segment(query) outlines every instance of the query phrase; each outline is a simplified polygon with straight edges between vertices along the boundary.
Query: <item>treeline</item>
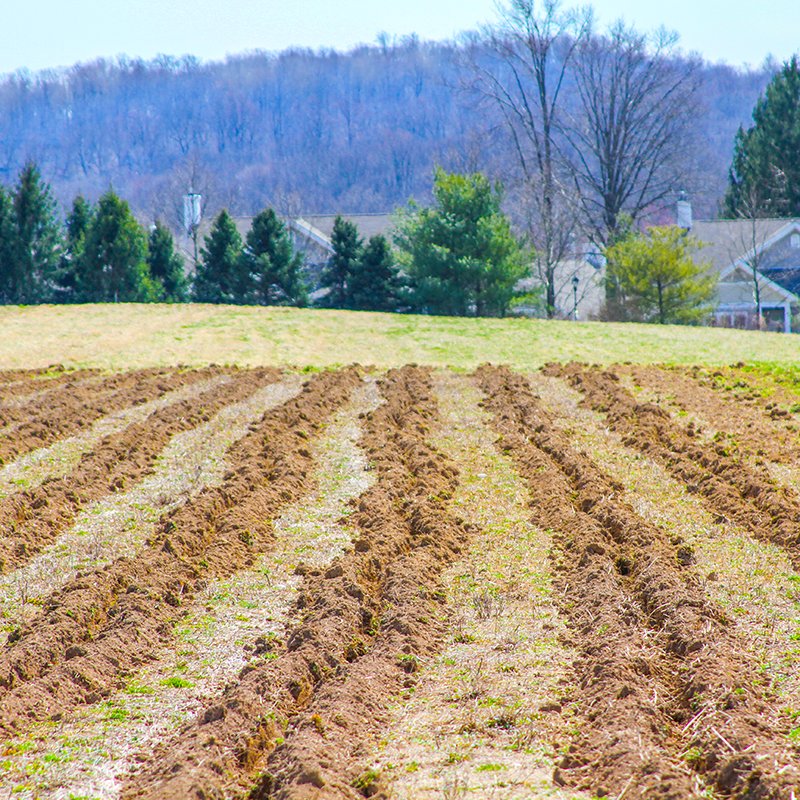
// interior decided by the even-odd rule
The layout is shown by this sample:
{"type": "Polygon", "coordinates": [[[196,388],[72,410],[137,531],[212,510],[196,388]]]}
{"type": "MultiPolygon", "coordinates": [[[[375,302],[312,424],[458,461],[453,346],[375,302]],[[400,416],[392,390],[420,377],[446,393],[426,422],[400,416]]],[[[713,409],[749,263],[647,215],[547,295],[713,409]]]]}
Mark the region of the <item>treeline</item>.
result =
{"type": "Polygon", "coordinates": [[[164,224],[157,222],[147,233],[134,217],[128,204],[110,189],[93,205],[80,196],[75,198],[65,224],[61,224],[50,186],[42,180],[37,165],[30,163],[23,167],[14,186],[8,191],[0,185],[0,302],[7,304],[138,301],[143,302],[180,302],[188,299],[188,286],[182,258],[176,253],[172,234],[164,224]]]}
{"type": "Polygon", "coordinates": [[[387,239],[379,234],[365,243],[354,224],[337,217],[332,238],[334,252],[317,285],[311,287],[303,254],[295,250],[287,228],[274,209],[266,208],[254,217],[244,241],[227,209],[219,213],[205,238],[195,270],[189,275],[168,226],[157,220],[147,232],[135,218],[128,203],[110,189],[93,205],[77,195],[63,225],[50,186],[42,180],[38,166],[30,162],[22,168],[13,187],[7,190],[0,185],[0,304],[21,304],[103,302],[201,302],[239,304],[307,306],[310,292],[315,290],[320,307],[395,311],[409,307],[393,251],[387,239]]]}
{"type": "Polygon", "coordinates": [[[33,162],[24,166],[11,190],[0,189],[0,304],[107,302],[197,302],[258,305],[316,306],[325,308],[501,317],[509,311],[519,280],[529,273],[530,253],[512,233],[510,222],[501,210],[502,190],[481,174],[461,175],[435,170],[432,206],[420,207],[412,202],[397,214],[396,248],[380,233],[365,241],[354,223],[337,216],[331,237],[332,253],[313,286],[303,253],[296,250],[288,228],[273,208],[265,208],[254,217],[244,239],[227,209],[219,212],[202,244],[194,270],[189,275],[168,228],[158,221],[147,232],[134,216],[127,202],[109,189],[94,205],[77,196],[62,226],[50,186],[42,180],[38,167],[33,162]]]}
{"type": "MultiPolygon", "coordinates": [[[[487,45],[482,39],[456,43],[423,43],[411,38],[343,52],[297,50],[232,57],[223,63],[204,64],[191,57],[93,62],[57,72],[17,73],[0,82],[0,182],[10,182],[27,161],[34,160],[51,183],[57,200],[67,205],[77,193],[96,200],[111,183],[141,217],[162,218],[174,229],[178,229],[181,197],[189,187],[204,194],[209,216],[226,207],[236,214],[252,215],[268,204],[287,214],[315,211],[385,211],[413,197],[430,198],[430,176],[435,164],[461,173],[483,168],[494,175],[503,174],[504,135],[497,110],[485,105],[477,108],[469,62],[487,45]]],[[[696,185],[687,187],[700,214],[714,215],[724,190],[732,143],[738,125],[745,123],[773,68],[742,71],[722,65],[704,65],[700,72],[702,102],[685,145],[696,185]]],[[[571,84],[564,87],[566,108],[575,104],[577,89],[571,84]]]]}

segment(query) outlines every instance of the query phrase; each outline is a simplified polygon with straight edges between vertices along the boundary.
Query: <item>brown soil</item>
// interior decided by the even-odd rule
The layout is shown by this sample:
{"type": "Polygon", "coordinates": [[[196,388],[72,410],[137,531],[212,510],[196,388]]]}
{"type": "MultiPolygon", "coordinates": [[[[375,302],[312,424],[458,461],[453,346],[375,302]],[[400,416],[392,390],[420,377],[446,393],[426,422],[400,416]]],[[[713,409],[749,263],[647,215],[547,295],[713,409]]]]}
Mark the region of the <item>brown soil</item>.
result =
{"type": "Polygon", "coordinates": [[[631,366],[614,368],[622,374],[630,374],[638,385],[654,391],[660,399],[670,401],[684,411],[698,415],[713,428],[714,438],[729,451],[743,450],[779,463],[794,464],[800,460],[800,429],[790,414],[782,412],[777,406],[760,398],[760,403],[731,392],[723,394],[703,377],[704,373],[696,370],[676,369],[665,369],[654,366],[631,366]]]}
{"type": "Polygon", "coordinates": [[[58,375],[66,373],[66,367],[61,364],[55,364],[48,367],[28,369],[4,369],[0,370],[0,386],[8,383],[27,380],[38,379],[45,379],[49,374],[58,375]]]}
{"type": "Polygon", "coordinates": [[[222,485],[205,489],[188,504],[166,514],[153,541],[133,559],[122,558],[103,569],[78,577],[50,598],[34,624],[9,637],[9,644],[0,655],[0,728],[13,731],[31,720],[56,716],[77,704],[96,701],[123,683],[124,675],[154,656],[157,648],[172,641],[172,627],[195,592],[210,579],[227,576],[250,563],[272,542],[271,520],[282,507],[297,500],[310,489],[313,460],[305,442],[318,433],[326,419],[344,403],[359,380],[357,371],[352,368],[335,373],[321,373],[309,380],[298,397],[264,414],[247,435],[230,447],[226,458],[231,467],[222,485]]]}
{"type": "Polygon", "coordinates": [[[9,402],[21,402],[28,398],[43,392],[51,391],[67,383],[83,381],[91,378],[95,378],[100,374],[100,370],[92,369],[60,373],[51,377],[29,377],[25,379],[20,379],[4,383],[0,382],[0,404],[4,405],[9,402]]]}
{"type": "Polygon", "coordinates": [[[156,458],[173,436],[201,424],[226,405],[240,401],[254,392],[261,386],[278,379],[280,372],[272,368],[237,373],[227,381],[195,397],[179,401],[156,411],[143,422],[132,424],[119,433],[104,437],[91,452],[85,454],[71,474],[60,479],[50,480],[35,488],[11,495],[0,501],[0,573],[20,567],[53,542],[58,535],[72,525],[80,511],[87,505],[109,493],[124,491],[132,484],[151,472],[156,458]]]}
{"type": "Polygon", "coordinates": [[[348,522],[360,532],[353,550],[335,561],[325,572],[307,571],[297,610],[305,619],[287,636],[285,645],[274,641],[261,648],[263,659],[244,670],[238,683],[208,707],[196,723],[183,730],[123,791],[125,797],[179,798],[221,796],[246,789],[259,772],[265,771],[252,797],[355,798],[379,791],[373,776],[362,774],[387,716],[387,699],[412,683],[419,663],[440,648],[444,627],[437,619],[443,597],[439,583],[440,572],[463,547],[469,532],[447,511],[447,502],[457,482],[457,469],[425,441],[437,413],[428,372],[413,366],[388,373],[380,388],[387,402],[367,416],[362,443],[377,474],[376,484],[359,498],[348,522]]]}
{"type": "Polygon", "coordinates": [[[800,566],[800,498],[794,490],[777,484],[766,468],[755,463],[746,463],[720,443],[710,444],[701,442],[697,431],[691,427],[684,429],[672,419],[666,411],[653,403],[639,403],[620,383],[617,375],[612,370],[592,369],[576,364],[552,365],[545,369],[547,374],[564,376],[572,386],[580,390],[589,406],[605,414],[608,424],[623,436],[623,442],[658,460],[692,492],[699,494],[721,521],[730,520],[745,527],[752,535],[785,548],[795,567],[800,566]]]}
{"type": "Polygon", "coordinates": [[[161,369],[149,369],[117,374],[106,378],[97,384],[88,385],[79,378],[72,377],[64,384],[20,407],[7,407],[0,410],[0,426],[11,426],[0,439],[0,464],[88,428],[97,419],[112,412],[157,398],[167,392],[226,371],[216,367],[181,372],[161,369]]]}
{"type": "Polygon", "coordinates": [[[535,522],[554,529],[559,552],[556,566],[564,614],[568,617],[574,642],[584,656],[574,664],[576,689],[560,703],[570,702],[581,723],[555,775],[556,782],[590,790],[599,796],[682,798],[699,796],[704,784],[731,798],[783,798],[800,780],[796,754],[784,745],[791,725],[753,678],[751,667],[723,615],[707,599],[691,568],[691,552],[639,516],[616,496],[620,489],[590,459],[573,448],[567,436],[556,428],[525,380],[507,370],[484,367],[476,374],[496,420],[500,448],[511,455],[530,487],[535,522]]]}

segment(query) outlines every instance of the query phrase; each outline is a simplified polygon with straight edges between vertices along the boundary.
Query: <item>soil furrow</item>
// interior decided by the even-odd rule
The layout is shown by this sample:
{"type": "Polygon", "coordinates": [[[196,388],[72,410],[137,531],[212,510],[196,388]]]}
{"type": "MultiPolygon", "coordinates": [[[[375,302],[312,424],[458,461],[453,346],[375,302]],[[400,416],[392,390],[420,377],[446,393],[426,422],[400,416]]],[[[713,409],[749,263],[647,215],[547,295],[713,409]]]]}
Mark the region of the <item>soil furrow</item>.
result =
{"type": "MultiPolygon", "coordinates": [[[[78,571],[96,570],[122,556],[133,558],[155,532],[159,517],[187,502],[207,487],[221,484],[227,469],[225,455],[232,444],[247,433],[250,423],[258,419],[267,411],[294,397],[301,389],[302,377],[293,373],[280,381],[269,383],[240,402],[225,406],[207,422],[174,436],[158,457],[151,472],[129,491],[114,493],[86,507],[76,519],[72,528],[58,537],[52,545],[19,569],[0,577],[0,618],[17,622],[7,632],[21,625],[31,625],[34,618],[49,604],[51,596],[74,578],[78,571]]],[[[0,630],[0,644],[7,637],[0,630]]]]}
{"type": "Polygon", "coordinates": [[[411,682],[420,662],[439,648],[444,630],[438,612],[442,596],[439,578],[442,568],[461,548],[469,533],[447,510],[447,502],[458,479],[453,464],[425,442],[437,410],[428,372],[412,366],[389,373],[380,388],[387,402],[367,417],[362,442],[377,475],[377,483],[360,497],[349,521],[360,533],[353,550],[335,561],[326,571],[308,570],[297,608],[303,622],[288,636],[285,649],[273,642],[260,662],[243,671],[240,680],[179,737],[151,768],[133,779],[123,795],[166,798],[208,796],[245,791],[272,751],[267,774],[252,795],[282,797],[362,797],[362,790],[354,787],[387,715],[387,698],[411,682]]]}
{"type": "Polygon", "coordinates": [[[800,497],[789,486],[779,486],[766,469],[754,463],[745,463],[719,444],[710,445],[699,442],[696,431],[681,428],[663,409],[653,403],[639,403],[619,383],[617,376],[611,371],[591,369],[576,364],[552,365],[546,369],[547,374],[562,376],[583,394],[586,402],[593,408],[604,413],[610,426],[622,434],[624,442],[659,460],[691,491],[703,496],[710,507],[723,521],[728,519],[744,526],[755,536],[785,548],[795,567],[800,567],[800,497]]]}
{"type": "Polygon", "coordinates": [[[609,429],[603,415],[583,404],[581,395],[560,379],[536,373],[526,376],[560,430],[610,476],[626,489],[621,497],[641,516],[670,534],[670,542],[686,545],[694,560],[692,567],[702,584],[708,598],[729,614],[739,640],[751,655],[752,669],[791,707],[800,707],[800,652],[796,644],[798,609],[798,577],[782,548],[755,538],[743,527],[727,522],[716,521],[701,495],[691,493],[660,463],[635,449],[624,445],[619,434],[609,429]]]}
{"type": "Polygon", "coordinates": [[[0,500],[11,494],[35,488],[48,481],[65,477],[77,466],[84,454],[90,453],[104,439],[120,432],[132,424],[144,421],[156,411],[178,401],[195,398],[212,387],[227,380],[227,375],[219,374],[167,392],[152,400],[114,412],[98,419],[89,427],[73,436],[62,439],[46,447],[39,448],[17,458],[0,468],[0,500]]]}
{"type": "Polygon", "coordinates": [[[38,398],[44,393],[50,391],[67,383],[84,381],[88,379],[97,379],[101,372],[96,369],[83,369],[58,374],[51,377],[40,376],[17,380],[0,385],[0,405],[22,405],[38,398]]]}
{"type": "Polygon", "coordinates": [[[626,366],[614,368],[622,374],[631,375],[636,384],[655,392],[657,396],[675,403],[683,411],[698,416],[708,425],[713,426],[714,439],[727,449],[735,452],[741,448],[746,452],[783,464],[796,464],[800,458],[800,434],[796,422],[781,415],[775,407],[763,400],[760,407],[738,401],[735,396],[720,398],[720,392],[712,388],[696,377],[696,373],[674,369],[664,369],[653,366],[626,366]]]}
{"type": "Polygon", "coordinates": [[[308,442],[316,461],[315,490],[284,511],[275,521],[275,543],[249,567],[224,580],[212,580],[195,598],[176,627],[173,647],[165,647],[157,659],[127,679],[125,688],[97,704],[82,707],[58,723],[58,742],[33,732],[4,742],[6,773],[1,780],[11,789],[33,782],[33,792],[47,797],[55,791],[112,800],[120,794],[123,776],[138,771],[142,757],[195,717],[206,699],[221,694],[269,638],[285,638],[287,630],[298,622],[290,616],[304,578],[294,572],[299,561],[325,570],[336,556],[352,547],[353,531],[343,518],[353,512],[349,502],[373,484],[374,471],[368,470],[365,454],[355,445],[361,434],[359,418],[381,403],[375,378],[367,375],[348,403],[326,425],[322,438],[308,442]],[[72,742],[68,750],[62,742],[72,742]]]}
{"type": "Polygon", "coordinates": [[[220,368],[213,367],[183,372],[160,369],[148,369],[114,375],[104,379],[97,385],[88,386],[79,381],[71,381],[22,409],[0,409],[0,424],[11,426],[0,439],[0,464],[31,451],[86,429],[97,419],[114,411],[151,400],[170,390],[210,377],[220,372],[220,368]]]}
{"type": "Polygon", "coordinates": [[[419,683],[393,707],[392,717],[372,763],[391,797],[431,800],[458,796],[501,797],[505,800],[580,800],[577,792],[556,787],[551,780],[557,756],[553,743],[564,738],[567,721],[559,710],[570,665],[578,653],[562,645],[566,628],[554,600],[549,553],[552,547],[551,533],[530,523],[529,494],[509,458],[497,451],[488,413],[478,407],[483,395],[469,378],[448,371],[436,373],[434,385],[442,419],[433,443],[456,462],[461,478],[452,500],[452,509],[477,526],[469,550],[442,575],[447,597],[447,644],[436,659],[421,666],[419,683]]]}
{"type": "Polygon", "coordinates": [[[502,446],[513,454],[531,487],[535,513],[559,531],[562,553],[563,585],[569,589],[569,603],[563,604],[586,657],[575,665],[580,677],[580,712],[586,724],[558,769],[556,778],[600,793],[625,792],[626,797],[685,797],[698,795],[700,788],[687,766],[719,790],[735,797],[782,797],[800,778],[795,756],[788,744],[789,722],[768,700],[753,681],[748,661],[719,611],[709,604],[689,569],[692,555],[668,542],[662,531],[646,522],[615,496],[619,488],[556,429],[524,379],[505,370],[483,368],[477,373],[496,417],[502,446]],[[629,653],[619,653],[618,641],[625,642],[629,653]]]}
{"type": "Polygon", "coordinates": [[[261,385],[277,380],[281,373],[273,368],[240,372],[195,398],[181,400],[156,411],[146,419],[100,441],[93,451],[84,455],[72,473],[60,479],[48,481],[32,489],[8,496],[0,502],[0,573],[19,568],[53,542],[59,534],[71,526],[82,508],[109,493],[124,492],[132,484],[151,472],[156,459],[172,437],[206,422],[223,407],[240,401],[257,390],[261,385]]]}
{"type": "Polygon", "coordinates": [[[172,623],[184,613],[185,604],[208,580],[226,576],[252,563],[258,554],[270,545],[273,537],[271,520],[282,507],[296,500],[310,489],[313,460],[307,443],[326,419],[344,403],[359,380],[357,370],[350,368],[334,373],[320,373],[307,382],[299,396],[264,414],[247,435],[231,446],[226,457],[231,466],[221,486],[205,489],[191,502],[164,516],[153,542],[132,559],[121,558],[104,569],[77,578],[51,599],[37,623],[18,632],[0,657],[0,691],[5,691],[0,708],[0,728],[11,729],[56,714],[82,702],[93,702],[120,686],[121,676],[152,658],[157,648],[172,636],[172,623]]]}
{"type": "Polygon", "coordinates": [[[34,379],[43,379],[50,375],[59,375],[66,372],[67,368],[61,364],[54,364],[47,367],[22,369],[4,369],[0,370],[0,385],[13,382],[34,379]]]}

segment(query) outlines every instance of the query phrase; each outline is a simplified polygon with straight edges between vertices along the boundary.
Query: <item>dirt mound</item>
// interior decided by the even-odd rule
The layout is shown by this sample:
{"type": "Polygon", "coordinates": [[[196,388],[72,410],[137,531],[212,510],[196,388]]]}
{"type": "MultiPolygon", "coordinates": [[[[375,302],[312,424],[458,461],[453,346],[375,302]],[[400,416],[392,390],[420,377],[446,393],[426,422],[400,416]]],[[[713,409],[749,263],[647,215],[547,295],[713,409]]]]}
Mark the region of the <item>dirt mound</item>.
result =
{"type": "Polygon", "coordinates": [[[379,736],[388,697],[410,684],[421,660],[439,648],[443,631],[435,616],[442,597],[438,581],[442,568],[462,549],[469,532],[447,512],[447,502],[457,482],[456,468],[425,441],[437,413],[428,373],[415,367],[390,372],[380,386],[386,402],[367,417],[362,443],[377,474],[376,484],[358,499],[348,523],[360,532],[353,549],[322,572],[307,572],[297,610],[305,615],[301,626],[289,633],[285,644],[271,643],[261,662],[244,670],[238,683],[210,706],[195,724],[182,731],[153,764],[132,780],[123,793],[127,797],[192,797],[215,796],[247,788],[259,771],[266,770],[253,797],[359,797],[379,789],[372,778],[364,778],[364,760],[379,736]]]}
{"type": "Polygon", "coordinates": [[[628,797],[684,798],[699,795],[698,776],[706,785],[733,797],[783,797],[800,779],[795,752],[780,743],[786,741],[791,723],[753,678],[751,665],[720,611],[708,602],[691,568],[691,553],[638,515],[617,496],[621,490],[554,425],[524,379],[506,370],[484,367],[476,373],[495,418],[500,447],[511,455],[530,486],[536,523],[554,528],[558,545],[557,574],[572,635],[583,656],[574,666],[577,691],[566,697],[582,721],[556,773],[554,780],[604,795],[621,793],[628,797]]]}
{"type": "Polygon", "coordinates": [[[71,474],[61,479],[50,480],[31,490],[11,495],[0,501],[0,573],[20,567],[53,542],[58,535],[72,525],[81,509],[109,493],[122,491],[152,471],[156,458],[173,436],[201,424],[226,405],[240,401],[266,383],[276,380],[280,374],[277,370],[259,369],[234,374],[227,382],[214,387],[194,398],[188,398],[155,411],[143,422],[132,424],[120,432],[106,437],[90,452],[85,454],[71,474]]]}
{"type": "Polygon", "coordinates": [[[78,577],[53,595],[34,625],[18,630],[0,656],[0,727],[9,730],[54,715],[82,702],[94,702],[122,684],[124,674],[148,660],[159,646],[172,640],[172,625],[198,588],[211,578],[227,576],[249,563],[272,542],[271,520],[283,506],[296,500],[310,489],[313,460],[305,443],[346,400],[359,379],[355,368],[333,373],[321,373],[310,380],[296,398],[264,414],[247,435],[230,447],[226,460],[231,466],[221,486],[209,488],[163,518],[153,541],[133,559],[121,558],[104,569],[78,577]]]}

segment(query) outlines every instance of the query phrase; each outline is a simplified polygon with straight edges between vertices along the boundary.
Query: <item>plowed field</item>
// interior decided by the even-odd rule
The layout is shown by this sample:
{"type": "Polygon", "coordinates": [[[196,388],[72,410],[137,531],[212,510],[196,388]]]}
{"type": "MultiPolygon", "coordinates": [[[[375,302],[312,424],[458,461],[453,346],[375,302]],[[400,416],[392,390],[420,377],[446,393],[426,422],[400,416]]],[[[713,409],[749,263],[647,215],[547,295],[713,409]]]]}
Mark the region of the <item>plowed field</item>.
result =
{"type": "Polygon", "coordinates": [[[469,374],[411,366],[381,372],[356,366],[306,373],[270,368],[147,369],[130,371],[0,370],[0,798],[298,798],[671,798],[800,798],[800,398],[792,385],[742,366],[718,370],[628,365],[599,368],[571,362],[525,374],[488,364],[469,374]]]}

